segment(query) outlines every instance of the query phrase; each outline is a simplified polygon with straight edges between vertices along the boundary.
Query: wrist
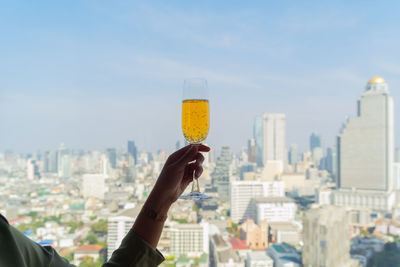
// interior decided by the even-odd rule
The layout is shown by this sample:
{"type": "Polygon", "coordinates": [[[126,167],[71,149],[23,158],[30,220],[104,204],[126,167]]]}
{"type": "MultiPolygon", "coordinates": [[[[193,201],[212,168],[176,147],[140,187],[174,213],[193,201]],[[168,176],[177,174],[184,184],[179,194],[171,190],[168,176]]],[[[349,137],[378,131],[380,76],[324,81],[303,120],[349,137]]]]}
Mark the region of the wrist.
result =
{"type": "Polygon", "coordinates": [[[166,198],[161,195],[163,194],[159,194],[153,190],[150,194],[144,205],[152,209],[159,214],[163,216],[166,216],[172,204],[172,202],[166,198]]]}

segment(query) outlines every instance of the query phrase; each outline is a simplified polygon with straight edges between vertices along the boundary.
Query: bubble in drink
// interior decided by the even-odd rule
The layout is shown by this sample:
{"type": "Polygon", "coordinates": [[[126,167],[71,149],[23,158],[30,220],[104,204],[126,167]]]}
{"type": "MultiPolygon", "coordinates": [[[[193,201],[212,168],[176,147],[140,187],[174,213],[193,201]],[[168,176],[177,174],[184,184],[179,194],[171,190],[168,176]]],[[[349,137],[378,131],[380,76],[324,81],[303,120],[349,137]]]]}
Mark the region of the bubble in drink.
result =
{"type": "Polygon", "coordinates": [[[184,100],[182,103],[182,128],[185,139],[190,143],[200,143],[205,140],[208,134],[209,128],[209,104],[208,100],[199,100],[195,99],[193,100],[184,100]]]}

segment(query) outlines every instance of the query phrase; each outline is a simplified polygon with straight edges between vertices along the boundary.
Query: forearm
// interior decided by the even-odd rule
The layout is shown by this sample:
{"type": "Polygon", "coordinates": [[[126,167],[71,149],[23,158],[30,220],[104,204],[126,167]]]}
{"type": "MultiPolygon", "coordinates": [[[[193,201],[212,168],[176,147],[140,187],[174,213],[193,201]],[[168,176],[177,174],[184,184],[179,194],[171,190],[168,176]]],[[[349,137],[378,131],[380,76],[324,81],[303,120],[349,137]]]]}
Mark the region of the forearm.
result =
{"type": "Polygon", "coordinates": [[[169,209],[172,203],[162,200],[160,194],[157,194],[155,190],[153,190],[146,201],[133,226],[133,231],[141,237],[155,249],[159,241],[164,225],[164,221],[156,220],[149,217],[143,210],[146,208],[150,208],[156,212],[160,215],[167,215],[169,209]]]}

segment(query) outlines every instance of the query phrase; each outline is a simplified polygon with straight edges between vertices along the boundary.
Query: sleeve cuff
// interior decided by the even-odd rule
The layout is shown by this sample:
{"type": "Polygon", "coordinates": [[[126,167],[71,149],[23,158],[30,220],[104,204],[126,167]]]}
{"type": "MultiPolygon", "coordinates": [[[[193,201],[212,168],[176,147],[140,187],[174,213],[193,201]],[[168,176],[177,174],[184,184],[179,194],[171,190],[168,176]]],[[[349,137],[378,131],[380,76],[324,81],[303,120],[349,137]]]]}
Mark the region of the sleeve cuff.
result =
{"type": "Polygon", "coordinates": [[[113,252],[112,256],[108,263],[111,266],[141,266],[145,267],[149,266],[157,266],[162,263],[165,259],[158,249],[155,250],[145,241],[139,236],[131,229],[123,240],[119,248],[113,252]]]}

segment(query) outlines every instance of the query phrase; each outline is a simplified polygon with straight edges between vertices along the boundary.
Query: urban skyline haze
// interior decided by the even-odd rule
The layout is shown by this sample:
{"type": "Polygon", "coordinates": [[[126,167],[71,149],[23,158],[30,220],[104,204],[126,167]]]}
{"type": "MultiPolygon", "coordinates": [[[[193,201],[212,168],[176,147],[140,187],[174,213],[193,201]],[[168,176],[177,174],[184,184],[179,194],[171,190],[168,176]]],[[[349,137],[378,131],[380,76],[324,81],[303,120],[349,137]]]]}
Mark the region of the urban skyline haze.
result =
{"type": "MultiPolygon", "coordinates": [[[[110,147],[125,148],[127,140],[134,140],[139,150],[173,149],[177,140],[183,140],[180,124],[180,106],[183,78],[200,76],[207,79],[210,87],[211,125],[208,143],[217,148],[227,144],[237,151],[253,136],[252,130],[255,116],[264,113],[285,113],[287,121],[287,144],[298,143],[300,151],[307,148],[310,133],[316,132],[322,136],[325,145],[332,146],[346,115],[355,116],[354,102],[363,91],[368,80],[375,75],[383,76],[394,99],[395,114],[399,113],[400,85],[400,56],[397,45],[400,39],[396,34],[400,21],[396,11],[400,4],[394,1],[379,3],[369,1],[339,2],[326,4],[318,2],[296,3],[264,3],[260,1],[251,6],[238,1],[216,3],[209,1],[194,4],[172,1],[167,4],[160,1],[150,3],[121,1],[117,3],[72,1],[66,4],[48,1],[33,3],[27,1],[18,3],[3,3],[0,13],[0,51],[2,58],[0,65],[0,119],[2,126],[0,137],[0,150],[11,149],[17,152],[33,152],[37,150],[56,149],[62,141],[68,148],[103,149],[110,147]]],[[[394,125],[400,125],[398,115],[394,125]]]]}

